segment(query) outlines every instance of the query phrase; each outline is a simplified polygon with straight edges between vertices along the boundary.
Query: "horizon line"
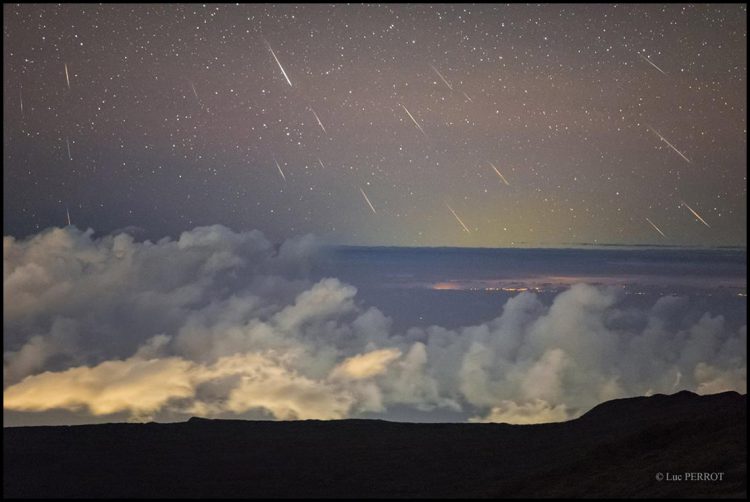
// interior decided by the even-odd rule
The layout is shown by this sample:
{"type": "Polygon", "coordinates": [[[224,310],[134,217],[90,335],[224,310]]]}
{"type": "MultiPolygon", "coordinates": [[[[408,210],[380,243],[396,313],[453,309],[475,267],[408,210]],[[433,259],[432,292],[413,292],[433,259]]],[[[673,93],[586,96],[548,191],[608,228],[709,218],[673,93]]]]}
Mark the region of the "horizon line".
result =
{"type": "Polygon", "coordinates": [[[340,244],[326,243],[324,247],[347,248],[392,249],[429,249],[484,250],[527,249],[569,249],[592,248],[638,248],[671,249],[710,250],[740,250],[747,251],[747,245],[719,245],[715,246],[705,245],[679,245],[655,244],[583,243],[535,244],[525,243],[521,243],[521,245],[505,246],[462,246],[440,245],[399,245],[377,244],[340,244]]]}
{"type": "MultiPolygon", "coordinates": [[[[375,244],[354,244],[327,242],[321,237],[323,247],[357,248],[402,249],[460,249],[469,250],[473,249],[490,250],[515,249],[582,249],[591,248],[642,248],[665,249],[716,250],[742,250],[747,251],[747,244],[728,244],[716,245],[692,244],[665,244],[609,243],[573,242],[547,243],[535,243],[521,242],[511,245],[485,246],[429,245],[375,244]]],[[[69,225],[84,233],[91,231],[94,236],[101,237],[125,233],[135,238],[136,242],[153,241],[147,237],[140,241],[135,234],[140,233],[149,233],[145,228],[135,226],[118,228],[107,232],[97,230],[90,226],[83,228],[76,225],[69,225]]],[[[23,240],[53,228],[64,229],[68,226],[59,226],[53,225],[28,234],[17,236],[3,232],[3,237],[11,237],[17,240],[23,240]]],[[[155,238],[154,242],[166,238],[178,239],[181,233],[188,232],[196,228],[213,225],[198,225],[192,229],[182,230],[175,235],[166,234],[159,238],[155,238]]],[[[216,223],[236,233],[258,230],[265,234],[264,230],[256,229],[235,229],[225,223],[216,223]]],[[[276,245],[280,245],[293,235],[280,241],[271,241],[276,245]]],[[[318,236],[314,232],[298,234],[318,236]]]]}

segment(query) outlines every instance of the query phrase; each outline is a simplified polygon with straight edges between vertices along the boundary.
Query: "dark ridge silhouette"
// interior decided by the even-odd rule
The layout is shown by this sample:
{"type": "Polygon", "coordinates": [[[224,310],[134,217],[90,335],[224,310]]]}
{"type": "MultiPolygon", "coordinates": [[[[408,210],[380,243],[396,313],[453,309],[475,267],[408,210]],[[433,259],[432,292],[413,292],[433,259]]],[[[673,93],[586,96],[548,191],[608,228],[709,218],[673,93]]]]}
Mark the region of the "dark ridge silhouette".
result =
{"type": "Polygon", "coordinates": [[[534,425],[415,423],[401,423],[378,420],[298,421],[291,422],[191,419],[183,423],[114,424],[48,427],[4,428],[4,497],[361,497],[470,497],[695,497],[746,498],[746,396],[733,392],[702,396],[687,392],[613,400],[599,405],[578,419],[560,423],[534,425]],[[687,473],[722,473],[722,480],[673,480],[687,473]],[[673,479],[657,480],[658,472],[673,479]]]}

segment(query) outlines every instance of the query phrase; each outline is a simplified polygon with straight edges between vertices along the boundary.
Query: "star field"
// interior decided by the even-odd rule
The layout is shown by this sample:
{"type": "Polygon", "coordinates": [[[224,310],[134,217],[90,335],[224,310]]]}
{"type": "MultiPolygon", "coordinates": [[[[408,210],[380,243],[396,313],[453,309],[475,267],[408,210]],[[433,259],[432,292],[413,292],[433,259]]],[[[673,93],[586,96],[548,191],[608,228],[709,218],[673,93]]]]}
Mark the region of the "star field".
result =
{"type": "Polygon", "coordinates": [[[5,5],[4,10],[4,233],[19,236],[67,223],[66,207],[75,226],[106,232],[130,226],[153,238],[219,222],[238,230],[258,228],[275,240],[310,231],[336,243],[444,246],[532,246],[586,244],[746,245],[747,66],[745,5],[305,5],[200,4],[180,5],[5,5]]]}

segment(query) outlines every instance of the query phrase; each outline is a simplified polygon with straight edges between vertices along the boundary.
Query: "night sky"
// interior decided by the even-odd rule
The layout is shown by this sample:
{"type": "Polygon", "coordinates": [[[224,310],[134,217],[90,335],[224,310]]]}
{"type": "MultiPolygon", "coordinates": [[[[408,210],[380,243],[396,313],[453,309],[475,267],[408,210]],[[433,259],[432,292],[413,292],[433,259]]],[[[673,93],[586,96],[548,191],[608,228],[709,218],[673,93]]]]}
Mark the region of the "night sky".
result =
{"type": "Polygon", "coordinates": [[[156,238],[219,222],[236,230],[259,229],[274,241],[312,232],[334,243],[422,246],[530,246],[592,244],[746,245],[746,162],[747,22],[745,5],[244,5],[5,5],[4,10],[4,234],[19,237],[67,224],[66,207],[73,225],[106,233],[127,227],[140,237],[156,238]]]}

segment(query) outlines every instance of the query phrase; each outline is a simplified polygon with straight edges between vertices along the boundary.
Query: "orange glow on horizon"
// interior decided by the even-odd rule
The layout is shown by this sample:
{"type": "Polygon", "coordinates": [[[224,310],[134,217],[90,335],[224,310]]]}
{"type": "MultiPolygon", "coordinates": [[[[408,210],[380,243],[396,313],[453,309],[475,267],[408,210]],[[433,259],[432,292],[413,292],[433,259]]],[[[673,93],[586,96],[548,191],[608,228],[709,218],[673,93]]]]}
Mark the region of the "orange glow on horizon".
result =
{"type": "Polygon", "coordinates": [[[435,290],[457,290],[462,289],[459,284],[452,282],[441,282],[433,285],[432,289],[435,290]]]}

